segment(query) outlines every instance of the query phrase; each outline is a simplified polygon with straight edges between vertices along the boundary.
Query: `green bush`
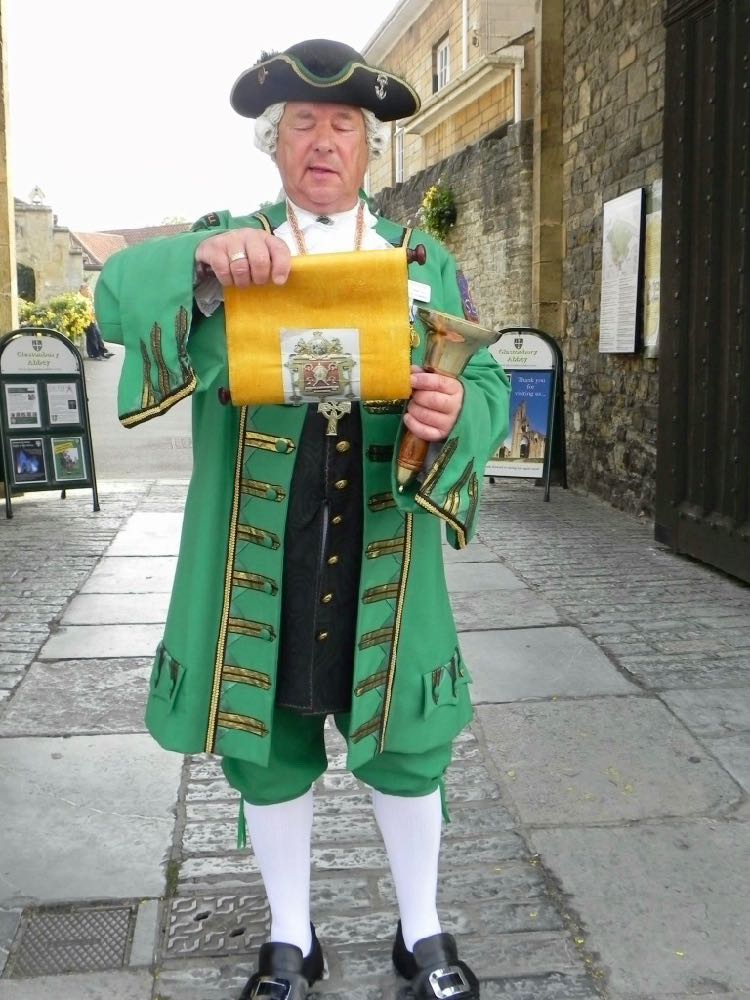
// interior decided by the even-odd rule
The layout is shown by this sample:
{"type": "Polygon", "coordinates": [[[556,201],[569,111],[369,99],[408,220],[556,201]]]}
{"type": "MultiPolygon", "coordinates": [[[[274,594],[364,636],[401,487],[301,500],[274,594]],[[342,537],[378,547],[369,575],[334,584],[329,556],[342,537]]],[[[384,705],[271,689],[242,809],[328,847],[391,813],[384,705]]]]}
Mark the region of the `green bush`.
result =
{"type": "Polygon", "coordinates": [[[93,320],[91,301],[76,292],[67,292],[54,297],[45,303],[32,303],[19,300],[19,320],[22,327],[35,326],[55,329],[63,334],[77,346],[81,346],[85,330],[93,320]]]}

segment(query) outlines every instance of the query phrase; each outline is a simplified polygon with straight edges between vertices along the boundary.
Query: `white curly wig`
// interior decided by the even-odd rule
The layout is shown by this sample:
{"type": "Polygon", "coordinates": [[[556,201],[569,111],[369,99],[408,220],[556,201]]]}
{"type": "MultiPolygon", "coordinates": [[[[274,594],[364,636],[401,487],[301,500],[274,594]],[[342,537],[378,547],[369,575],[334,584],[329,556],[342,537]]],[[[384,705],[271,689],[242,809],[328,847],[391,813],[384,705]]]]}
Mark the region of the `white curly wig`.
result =
{"type": "MultiPolygon", "coordinates": [[[[277,145],[279,124],[283,114],[286,104],[283,102],[270,105],[255,121],[255,145],[262,151],[274,157],[277,145]]],[[[370,158],[377,159],[381,157],[390,137],[390,126],[386,123],[382,122],[370,111],[366,109],[360,109],[364,118],[367,142],[370,158]]]]}

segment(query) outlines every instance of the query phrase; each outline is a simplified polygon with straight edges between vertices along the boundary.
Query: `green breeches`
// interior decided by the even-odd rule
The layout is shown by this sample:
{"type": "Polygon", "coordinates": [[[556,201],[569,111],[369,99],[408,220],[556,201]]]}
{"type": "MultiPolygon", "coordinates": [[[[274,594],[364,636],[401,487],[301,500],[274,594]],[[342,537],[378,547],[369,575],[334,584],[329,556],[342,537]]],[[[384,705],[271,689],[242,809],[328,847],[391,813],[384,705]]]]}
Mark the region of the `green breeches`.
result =
{"type": "MultiPolygon", "coordinates": [[[[222,757],[223,771],[230,785],[239,791],[245,801],[255,805],[270,805],[292,800],[304,794],[328,767],[324,738],[325,716],[306,716],[278,707],[274,715],[269,763],[267,767],[230,757],[222,757]]],[[[442,787],[443,776],[451,760],[452,746],[450,742],[423,753],[411,754],[383,752],[353,772],[359,780],[385,794],[413,797],[427,795],[442,787]]],[[[348,731],[349,717],[347,713],[334,716],[336,726],[344,736],[348,731]]]]}

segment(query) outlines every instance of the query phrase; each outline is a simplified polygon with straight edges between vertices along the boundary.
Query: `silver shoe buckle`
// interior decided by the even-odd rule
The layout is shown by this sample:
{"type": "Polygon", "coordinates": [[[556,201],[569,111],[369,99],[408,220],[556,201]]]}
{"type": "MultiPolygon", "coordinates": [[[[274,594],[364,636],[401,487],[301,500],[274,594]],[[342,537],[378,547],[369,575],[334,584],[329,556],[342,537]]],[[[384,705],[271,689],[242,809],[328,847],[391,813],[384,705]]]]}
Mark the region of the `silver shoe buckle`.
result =
{"type": "Polygon", "coordinates": [[[279,979],[272,976],[260,976],[252,993],[254,1000],[283,1000],[287,1000],[291,992],[291,985],[289,981],[285,979],[279,979]]]}
{"type": "Polygon", "coordinates": [[[437,1000],[446,1000],[470,991],[470,985],[462,969],[456,966],[450,966],[437,969],[429,975],[428,981],[437,1000]]]}

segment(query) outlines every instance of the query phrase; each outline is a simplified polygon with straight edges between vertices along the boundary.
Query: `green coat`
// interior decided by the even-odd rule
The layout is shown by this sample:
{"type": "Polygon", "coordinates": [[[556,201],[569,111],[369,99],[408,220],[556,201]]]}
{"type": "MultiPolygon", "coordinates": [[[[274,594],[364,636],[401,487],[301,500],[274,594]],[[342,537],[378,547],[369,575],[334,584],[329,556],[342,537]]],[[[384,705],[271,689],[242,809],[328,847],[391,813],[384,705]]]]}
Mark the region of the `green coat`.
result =
{"type": "MultiPolygon", "coordinates": [[[[96,286],[96,313],[105,340],[126,345],[126,354],[119,387],[119,414],[128,428],[162,413],[183,398],[192,394],[194,467],[186,504],[181,546],[164,637],[155,657],[146,716],[148,729],[163,747],[184,753],[211,752],[266,764],[273,721],[287,496],[306,408],[280,405],[239,408],[219,405],[216,388],[228,385],[223,306],[209,319],[193,313],[194,252],[200,241],[225,229],[281,225],[285,218],[284,203],[259,216],[232,218],[227,212],[203,217],[196,231],[131,247],[109,259],[96,286]]],[[[392,462],[381,460],[400,439],[402,405],[362,404],[364,514],[363,551],[348,756],[348,767],[358,767],[381,751],[421,752],[450,740],[470,721],[469,674],[461,656],[444,578],[441,538],[443,524],[452,547],[463,548],[474,533],[485,463],[508,431],[508,379],[486,350],[473,358],[462,377],[466,395],[458,421],[423,480],[401,494],[396,490],[392,462]]],[[[409,244],[425,243],[429,255],[425,266],[411,265],[411,277],[432,287],[430,307],[459,316],[464,315],[454,260],[440,244],[416,230],[409,244]]],[[[404,240],[404,228],[381,218],[376,231],[397,246],[404,240]]],[[[425,332],[416,321],[421,343],[412,351],[415,364],[423,358],[425,332]]]]}

